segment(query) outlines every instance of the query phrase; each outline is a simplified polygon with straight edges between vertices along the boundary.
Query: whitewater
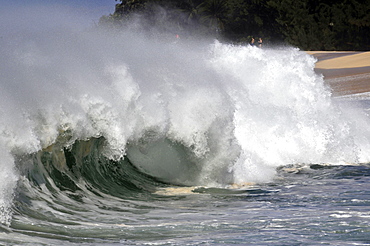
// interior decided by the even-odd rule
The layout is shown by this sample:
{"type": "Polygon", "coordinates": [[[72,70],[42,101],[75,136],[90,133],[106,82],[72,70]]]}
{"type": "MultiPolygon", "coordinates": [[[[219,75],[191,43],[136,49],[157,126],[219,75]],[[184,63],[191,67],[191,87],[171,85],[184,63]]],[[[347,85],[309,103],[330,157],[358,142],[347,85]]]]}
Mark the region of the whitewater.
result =
{"type": "MultiPolygon", "coordinates": [[[[0,148],[2,154],[0,164],[0,242],[12,244],[47,245],[94,244],[144,244],[177,245],[262,243],[316,243],[324,239],[335,244],[349,238],[333,231],[357,230],[356,235],[369,233],[367,221],[369,201],[368,184],[370,153],[370,124],[367,99],[362,101],[334,98],[322,75],[315,73],[315,58],[294,47],[267,47],[262,49],[246,45],[235,45],[208,38],[200,39],[188,37],[176,39],[174,33],[147,32],[130,27],[119,30],[104,30],[100,28],[78,28],[71,22],[54,18],[55,13],[48,9],[51,14],[36,22],[31,12],[29,21],[7,29],[14,19],[7,15],[1,30],[8,33],[0,38],[0,148]],[[359,210],[326,208],[332,201],[336,204],[354,202],[359,210]],[[360,178],[360,183],[348,184],[351,176],[360,178]],[[296,220],[306,221],[309,228],[303,228],[296,220]],[[322,214],[313,217],[320,207],[324,208],[322,214]],[[342,185],[347,192],[337,194],[342,185]],[[324,222],[319,220],[323,216],[328,219],[324,222]],[[269,219],[259,214],[268,214],[269,219]]],[[[365,237],[355,237],[354,241],[367,242],[365,237]]]]}

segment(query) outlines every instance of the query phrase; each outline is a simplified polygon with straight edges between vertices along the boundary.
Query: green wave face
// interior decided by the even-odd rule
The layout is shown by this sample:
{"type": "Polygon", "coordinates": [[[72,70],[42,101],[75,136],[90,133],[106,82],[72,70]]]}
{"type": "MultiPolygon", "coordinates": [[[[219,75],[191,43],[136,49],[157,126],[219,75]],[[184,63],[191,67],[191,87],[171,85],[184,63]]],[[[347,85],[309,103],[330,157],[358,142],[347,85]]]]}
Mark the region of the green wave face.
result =
{"type": "Polygon", "coordinates": [[[141,172],[132,164],[128,158],[123,158],[116,160],[108,159],[103,153],[106,142],[104,138],[93,138],[87,141],[77,141],[69,148],[58,146],[57,144],[36,153],[29,155],[28,159],[23,157],[22,162],[26,160],[29,164],[26,170],[28,179],[32,182],[34,186],[40,187],[44,185],[53,192],[66,191],[74,192],[79,191],[88,190],[92,192],[97,192],[110,195],[116,197],[126,198],[135,196],[139,193],[146,193],[154,190],[156,186],[161,185],[161,182],[141,172]]]}

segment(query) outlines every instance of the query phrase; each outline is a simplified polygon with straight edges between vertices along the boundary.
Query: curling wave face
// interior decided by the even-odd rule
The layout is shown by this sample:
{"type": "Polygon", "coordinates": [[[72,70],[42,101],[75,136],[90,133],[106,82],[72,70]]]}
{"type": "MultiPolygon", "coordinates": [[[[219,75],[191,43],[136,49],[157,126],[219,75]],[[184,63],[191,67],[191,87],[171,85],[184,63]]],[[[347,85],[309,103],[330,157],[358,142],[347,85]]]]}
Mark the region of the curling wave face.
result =
{"type": "Polygon", "coordinates": [[[363,132],[369,125],[367,115],[361,111],[336,104],[322,78],[314,72],[314,58],[294,48],[260,49],[253,47],[223,44],[217,41],[173,40],[168,36],[159,37],[127,30],[118,33],[100,30],[78,31],[66,27],[44,31],[17,32],[1,39],[0,51],[5,63],[0,68],[1,79],[0,88],[0,148],[4,154],[0,164],[2,169],[0,191],[1,223],[10,224],[12,200],[18,181],[24,179],[52,187],[58,181],[66,189],[89,189],[117,196],[129,194],[124,188],[149,191],[162,182],[179,185],[225,186],[233,183],[270,181],[274,176],[276,167],[293,163],[353,163],[369,161],[369,132],[363,132]],[[89,186],[82,185],[81,177],[89,186]]]}

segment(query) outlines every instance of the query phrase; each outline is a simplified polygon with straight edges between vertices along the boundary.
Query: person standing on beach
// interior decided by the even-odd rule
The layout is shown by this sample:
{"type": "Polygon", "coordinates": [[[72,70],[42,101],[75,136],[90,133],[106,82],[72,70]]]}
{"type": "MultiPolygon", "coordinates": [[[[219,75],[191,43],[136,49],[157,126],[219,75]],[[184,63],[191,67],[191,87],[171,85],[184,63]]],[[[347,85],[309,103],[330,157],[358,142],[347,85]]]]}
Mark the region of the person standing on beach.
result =
{"type": "Polygon", "coordinates": [[[259,38],[258,43],[258,47],[261,48],[262,48],[262,38],[259,38]]]}
{"type": "Polygon", "coordinates": [[[255,42],[254,38],[252,36],[250,44],[252,46],[254,46],[254,42],[255,42]]]}

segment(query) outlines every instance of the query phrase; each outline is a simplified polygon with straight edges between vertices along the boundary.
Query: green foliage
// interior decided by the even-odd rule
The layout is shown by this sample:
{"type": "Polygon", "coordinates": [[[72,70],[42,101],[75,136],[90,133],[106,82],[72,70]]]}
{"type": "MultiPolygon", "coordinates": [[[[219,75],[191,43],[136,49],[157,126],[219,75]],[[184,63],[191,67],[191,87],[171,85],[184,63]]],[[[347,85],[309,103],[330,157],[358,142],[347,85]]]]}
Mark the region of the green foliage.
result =
{"type": "Polygon", "coordinates": [[[105,25],[120,26],[124,25],[139,15],[144,28],[149,29],[155,27],[160,29],[183,34],[185,36],[210,35],[236,42],[246,41],[250,37],[262,37],[266,41],[271,43],[284,42],[305,50],[370,50],[370,0],[242,0],[119,0],[114,13],[108,16],[103,16],[100,20],[100,24],[105,25]]]}
{"type": "Polygon", "coordinates": [[[270,0],[268,4],[278,11],[278,16],[276,19],[280,26],[280,31],[284,36],[286,41],[291,44],[306,50],[365,50],[369,49],[369,18],[370,8],[370,1],[344,0],[339,1],[329,0],[305,0],[301,1],[289,0],[270,0]]]}

